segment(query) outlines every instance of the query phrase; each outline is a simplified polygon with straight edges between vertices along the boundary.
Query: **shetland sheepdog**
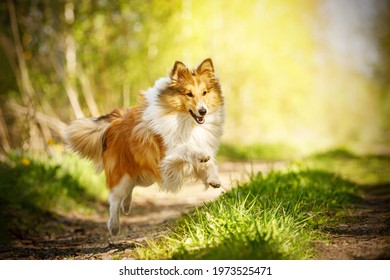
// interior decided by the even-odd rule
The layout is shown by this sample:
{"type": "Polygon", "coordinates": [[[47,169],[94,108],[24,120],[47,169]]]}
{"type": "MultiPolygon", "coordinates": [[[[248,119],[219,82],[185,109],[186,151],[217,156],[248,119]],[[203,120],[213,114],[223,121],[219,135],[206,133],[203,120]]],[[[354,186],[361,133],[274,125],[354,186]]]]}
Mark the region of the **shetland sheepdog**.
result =
{"type": "Polygon", "coordinates": [[[120,228],[119,218],[121,209],[124,214],[129,214],[131,208],[132,192],[135,186],[149,186],[156,182],[161,190],[177,192],[186,180],[193,179],[202,181],[206,187],[218,188],[221,184],[218,174],[215,156],[223,131],[224,115],[224,100],[218,78],[216,77],[212,60],[207,58],[195,69],[190,69],[180,61],[176,61],[168,77],[158,79],[153,86],[140,94],[140,103],[127,109],[114,109],[111,113],[95,118],[83,118],[73,121],[67,128],[65,134],[65,140],[70,148],[80,155],[93,161],[99,171],[105,170],[106,180],[110,191],[109,198],[109,209],[110,215],[107,227],[112,235],[117,235],[120,228]]]}

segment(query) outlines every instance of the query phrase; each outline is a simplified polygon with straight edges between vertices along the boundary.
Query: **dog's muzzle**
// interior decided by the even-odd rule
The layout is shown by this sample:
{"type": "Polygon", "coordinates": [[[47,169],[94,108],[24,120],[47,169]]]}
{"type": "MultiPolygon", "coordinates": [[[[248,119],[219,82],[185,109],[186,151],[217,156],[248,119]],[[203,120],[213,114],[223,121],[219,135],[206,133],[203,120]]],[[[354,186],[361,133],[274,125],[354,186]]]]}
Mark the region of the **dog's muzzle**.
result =
{"type": "Polygon", "coordinates": [[[198,124],[203,124],[205,121],[205,115],[207,114],[207,110],[205,108],[201,108],[200,110],[199,108],[199,112],[200,116],[196,115],[192,110],[189,110],[189,111],[191,115],[198,124]]]}

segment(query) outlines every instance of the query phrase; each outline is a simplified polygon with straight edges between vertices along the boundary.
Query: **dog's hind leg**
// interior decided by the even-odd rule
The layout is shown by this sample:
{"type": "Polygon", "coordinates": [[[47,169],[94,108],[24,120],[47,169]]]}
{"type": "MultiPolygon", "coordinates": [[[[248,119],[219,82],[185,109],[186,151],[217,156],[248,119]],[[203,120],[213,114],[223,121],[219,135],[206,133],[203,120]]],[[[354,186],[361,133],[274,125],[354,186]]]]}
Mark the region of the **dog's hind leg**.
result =
{"type": "Polygon", "coordinates": [[[134,186],[131,185],[129,186],[128,187],[126,196],[122,198],[121,207],[122,208],[122,212],[126,215],[130,214],[131,209],[132,195],[132,191],[133,193],[134,186]]]}
{"type": "Polygon", "coordinates": [[[119,212],[119,208],[121,199],[115,191],[112,191],[109,196],[110,210],[110,217],[108,223],[108,228],[110,232],[110,234],[114,236],[118,234],[119,232],[120,225],[119,218],[120,213],[119,212]]]}
{"type": "MultiPolygon", "coordinates": [[[[130,182],[129,177],[126,175],[122,177],[122,178],[117,185],[112,188],[109,196],[110,210],[110,217],[108,223],[108,228],[112,236],[116,236],[119,232],[120,226],[119,216],[120,218],[120,209],[121,203],[123,206],[123,200],[127,198],[129,191],[128,192],[130,182]]],[[[132,187],[131,190],[132,192],[132,187]]]]}

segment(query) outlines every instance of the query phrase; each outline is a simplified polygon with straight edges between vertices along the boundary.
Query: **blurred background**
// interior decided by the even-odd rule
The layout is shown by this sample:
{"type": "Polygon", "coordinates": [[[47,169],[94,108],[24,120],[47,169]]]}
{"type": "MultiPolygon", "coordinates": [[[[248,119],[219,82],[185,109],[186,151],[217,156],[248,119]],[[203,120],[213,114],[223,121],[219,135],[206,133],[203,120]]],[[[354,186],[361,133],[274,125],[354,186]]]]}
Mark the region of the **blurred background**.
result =
{"type": "Polygon", "coordinates": [[[248,0],[244,1],[194,0],[159,1],[155,0],[86,0],[82,1],[68,0],[51,1],[47,0],[14,1],[9,0],[0,2],[0,155],[12,150],[57,153],[62,149],[61,134],[68,123],[77,117],[105,114],[114,108],[135,105],[139,91],[149,88],[157,78],[167,75],[176,60],[194,67],[207,57],[212,57],[226,99],[227,116],[221,153],[227,155],[249,154],[258,152],[259,157],[267,157],[267,150],[278,155],[302,155],[328,149],[341,148],[360,153],[390,153],[390,1],[382,0],[248,0]]]}

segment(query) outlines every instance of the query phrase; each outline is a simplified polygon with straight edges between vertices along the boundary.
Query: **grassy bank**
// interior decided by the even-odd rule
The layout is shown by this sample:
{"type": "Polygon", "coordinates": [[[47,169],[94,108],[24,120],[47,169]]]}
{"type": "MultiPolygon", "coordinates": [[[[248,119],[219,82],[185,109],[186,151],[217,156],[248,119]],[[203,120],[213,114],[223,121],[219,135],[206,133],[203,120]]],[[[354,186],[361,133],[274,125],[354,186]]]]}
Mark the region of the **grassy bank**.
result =
{"type": "Polygon", "coordinates": [[[316,257],[312,240],[326,240],[327,236],[322,229],[343,222],[343,218],[351,205],[359,200],[359,194],[362,188],[375,184],[390,182],[390,158],[382,156],[358,156],[344,150],[336,150],[311,156],[293,164],[288,172],[274,172],[267,175],[257,174],[249,182],[238,187],[223,195],[215,201],[198,208],[178,222],[169,236],[150,241],[148,245],[138,249],[138,257],[142,259],[304,259],[316,257]]]}
{"type": "Polygon", "coordinates": [[[96,205],[106,199],[106,189],[104,185],[104,175],[97,176],[94,171],[92,166],[88,163],[71,156],[66,156],[59,159],[53,159],[55,158],[10,154],[5,162],[0,162],[0,211],[2,218],[0,221],[0,239],[2,243],[9,241],[10,235],[28,231],[30,233],[41,230],[42,221],[46,220],[50,215],[71,213],[86,214],[92,213],[96,210],[96,205]]]}
{"type": "Polygon", "coordinates": [[[363,184],[368,185],[386,183],[390,182],[390,155],[357,155],[347,150],[339,149],[330,151],[313,155],[301,161],[302,164],[311,168],[316,168],[333,172],[359,184],[363,184]]]}
{"type": "Polygon", "coordinates": [[[218,153],[218,158],[221,160],[232,160],[236,161],[245,160],[283,160],[297,158],[303,154],[292,146],[287,145],[282,143],[276,144],[264,144],[242,145],[234,145],[227,143],[222,143],[219,148],[218,153]]]}
{"type": "Polygon", "coordinates": [[[282,173],[276,172],[263,176],[259,174],[246,183],[223,195],[215,201],[198,208],[191,214],[180,221],[169,236],[151,242],[147,247],[138,249],[139,257],[143,259],[272,259],[305,259],[315,257],[311,241],[323,238],[321,231],[321,226],[332,221],[337,213],[342,210],[345,205],[357,199],[354,195],[356,188],[355,184],[329,172],[312,170],[301,170],[282,173]]]}

